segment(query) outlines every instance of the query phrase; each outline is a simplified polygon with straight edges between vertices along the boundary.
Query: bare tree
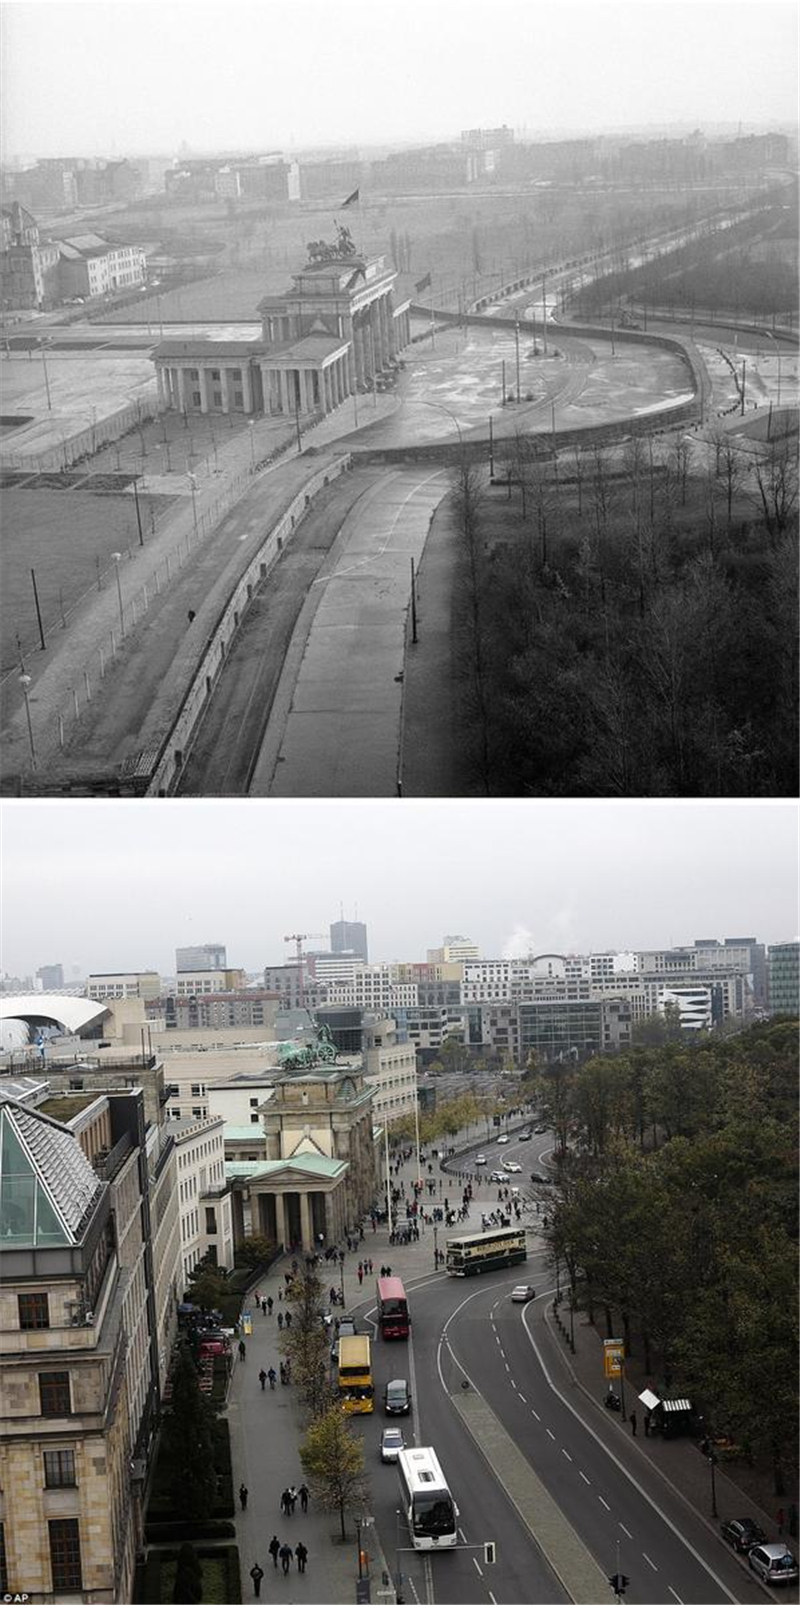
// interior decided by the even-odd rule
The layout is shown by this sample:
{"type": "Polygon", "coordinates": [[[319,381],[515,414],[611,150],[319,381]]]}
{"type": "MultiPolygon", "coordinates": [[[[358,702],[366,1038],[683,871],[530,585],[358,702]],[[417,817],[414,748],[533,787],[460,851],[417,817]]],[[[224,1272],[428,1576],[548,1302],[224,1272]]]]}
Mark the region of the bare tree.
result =
{"type": "Polygon", "coordinates": [[[773,540],[782,535],[788,528],[796,510],[798,497],[798,469],[794,444],[787,435],[768,443],[764,452],[755,457],[754,468],[758,498],[769,534],[773,540]]]}

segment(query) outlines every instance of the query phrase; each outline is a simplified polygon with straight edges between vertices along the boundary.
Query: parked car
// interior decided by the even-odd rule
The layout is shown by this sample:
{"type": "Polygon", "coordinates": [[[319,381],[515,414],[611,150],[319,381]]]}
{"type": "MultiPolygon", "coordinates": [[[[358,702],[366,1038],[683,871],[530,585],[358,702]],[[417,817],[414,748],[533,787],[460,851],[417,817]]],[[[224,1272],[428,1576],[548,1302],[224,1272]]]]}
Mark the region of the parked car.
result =
{"type": "Polygon", "coordinates": [[[748,1558],[750,1567],[764,1581],[772,1585],[798,1581],[798,1567],[796,1559],[786,1544],[781,1542],[758,1544],[749,1551],[748,1558]]]}
{"type": "Polygon", "coordinates": [[[387,1383],[384,1392],[384,1412],[391,1415],[400,1414],[407,1414],[411,1407],[411,1397],[408,1382],[404,1379],[395,1379],[387,1383]]]}
{"type": "Polygon", "coordinates": [[[766,1541],[766,1534],[755,1521],[746,1517],[739,1519],[733,1519],[726,1521],[721,1524],[722,1535],[739,1554],[746,1553],[755,1546],[766,1541]]]}
{"type": "Polygon", "coordinates": [[[475,1164],[481,1166],[487,1164],[487,1159],[485,1154],[479,1153],[475,1159],[475,1164]]]}
{"type": "Polygon", "coordinates": [[[380,1450],[381,1460],[386,1463],[396,1462],[400,1451],[405,1448],[405,1440],[402,1432],[399,1428],[392,1427],[383,1429],[380,1450]]]}
{"type": "Polygon", "coordinates": [[[535,1297],[535,1290],[532,1286],[521,1284],[513,1288],[510,1297],[512,1302],[526,1303],[535,1297]]]}

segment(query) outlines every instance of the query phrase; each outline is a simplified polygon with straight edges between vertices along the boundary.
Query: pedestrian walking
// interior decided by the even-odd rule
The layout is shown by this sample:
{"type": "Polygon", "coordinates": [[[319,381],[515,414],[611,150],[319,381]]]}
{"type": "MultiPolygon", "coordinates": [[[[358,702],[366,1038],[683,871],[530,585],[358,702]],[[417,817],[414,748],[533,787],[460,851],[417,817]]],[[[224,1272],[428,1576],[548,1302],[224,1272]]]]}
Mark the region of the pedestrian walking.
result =
{"type": "Polygon", "coordinates": [[[257,1561],[250,1570],[250,1575],[253,1582],[254,1593],[256,1598],[260,1598],[260,1588],[264,1573],[257,1561]]]}
{"type": "Polygon", "coordinates": [[[246,1358],[246,1346],[243,1340],[240,1340],[238,1346],[239,1359],[243,1362],[246,1358]]]}
{"type": "Polygon", "coordinates": [[[266,1300],[266,1309],[271,1316],[273,1307],[273,1298],[269,1295],[266,1300]]]}
{"type": "Polygon", "coordinates": [[[301,1574],[305,1572],[308,1555],[308,1550],[301,1540],[297,1545],[295,1550],[295,1554],[297,1558],[298,1570],[301,1574]]]}
{"type": "Polygon", "coordinates": [[[302,1513],[307,1513],[309,1500],[309,1490],[306,1484],[302,1484],[298,1491],[302,1513]]]}
{"type": "Polygon", "coordinates": [[[246,1510],[248,1499],[248,1490],[245,1484],[242,1482],[238,1492],[242,1511],[246,1510]]]}
{"type": "Polygon", "coordinates": [[[281,1495],[280,1503],[282,1514],[287,1517],[291,1514],[290,1505],[290,1500],[288,1488],[285,1488],[281,1495]]]}
{"type": "Polygon", "coordinates": [[[295,1506],[298,1496],[298,1491],[295,1485],[290,1485],[288,1492],[290,1504],[290,1514],[293,1515],[295,1510],[295,1506]]]}
{"type": "Polygon", "coordinates": [[[637,1428],[637,1417],[635,1411],[630,1411],[630,1423],[632,1436],[636,1436],[637,1428]]]}
{"type": "Polygon", "coordinates": [[[293,1556],[293,1552],[290,1546],[284,1543],[281,1547],[279,1552],[284,1576],[288,1574],[293,1556]]]}
{"type": "Polygon", "coordinates": [[[282,1311],[278,1311],[277,1322],[279,1330],[283,1330],[283,1325],[284,1319],[282,1311]]]}
{"type": "Polygon", "coordinates": [[[290,1312],[287,1311],[285,1318],[285,1323],[287,1330],[291,1327],[292,1316],[290,1312]]]}
{"type": "Polygon", "coordinates": [[[363,1283],[363,1268],[360,1263],[359,1265],[357,1273],[359,1285],[360,1287],[363,1283]]]}
{"type": "Polygon", "coordinates": [[[262,1302],[261,1310],[262,1308],[262,1315],[266,1317],[267,1313],[267,1302],[265,1298],[262,1302]]]}
{"type": "Polygon", "coordinates": [[[277,1569],[278,1561],[278,1557],[280,1549],[280,1542],[276,1534],[273,1537],[268,1547],[268,1553],[272,1556],[275,1568],[277,1569]]]}
{"type": "Polygon", "coordinates": [[[267,1379],[267,1373],[262,1366],[262,1368],[259,1372],[259,1379],[262,1392],[264,1391],[267,1379]]]}
{"type": "Polygon", "coordinates": [[[276,1373],[274,1367],[271,1366],[267,1374],[270,1384],[271,1391],[274,1391],[276,1378],[276,1373]]]}

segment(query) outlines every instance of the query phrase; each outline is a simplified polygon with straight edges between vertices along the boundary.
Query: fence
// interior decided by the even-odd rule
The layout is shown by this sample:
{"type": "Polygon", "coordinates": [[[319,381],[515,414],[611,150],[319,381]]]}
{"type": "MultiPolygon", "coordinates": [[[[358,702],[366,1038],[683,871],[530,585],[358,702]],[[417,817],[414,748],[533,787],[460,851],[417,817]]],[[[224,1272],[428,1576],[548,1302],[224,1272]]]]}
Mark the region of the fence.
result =
{"type": "Polygon", "coordinates": [[[157,397],[154,389],[152,397],[145,394],[139,401],[127,404],[113,412],[84,425],[69,435],[60,433],[58,443],[25,452],[17,452],[7,447],[0,449],[0,467],[6,470],[27,471],[33,474],[37,473],[66,471],[70,465],[90,457],[103,446],[117,441],[159,413],[157,397]]]}
{"type": "Polygon", "coordinates": [[[148,778],[146,796],[168,796],[177,783],[207,702],[224,663],[231,642],[257,586],[261,583],[305,512],[313,496],[333,479],[350,468],[352,459],[349,454],[322,469],[308,481],[270,531],[238,582],[234,591],[218,619],[171,730],[163,744],[148,778]]]}

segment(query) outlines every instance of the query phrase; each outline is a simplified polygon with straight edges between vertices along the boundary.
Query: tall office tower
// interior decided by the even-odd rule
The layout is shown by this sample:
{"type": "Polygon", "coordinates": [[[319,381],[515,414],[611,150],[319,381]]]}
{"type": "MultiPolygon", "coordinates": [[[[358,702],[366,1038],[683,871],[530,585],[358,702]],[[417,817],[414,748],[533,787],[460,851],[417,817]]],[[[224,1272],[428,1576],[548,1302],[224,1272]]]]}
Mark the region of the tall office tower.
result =
{"type": "Polygon", "coordinates": [[[215,970],[225,970],[227,966],[226,946],[218,944],[206,944],[197,946],[176,948],[176,972],[215,970]]]}
{"type": "Polygon", "coordinates": [[[63,966],[59,964],[43,965],[37,972],[37,976],[44,992],[56,991],[64,988],[64,981],[63,966]]]}
{"type": "Polygon", "coordinates": [[[333,954],[346,953],[353,953],[365,963],[368,963],[367,929],[365,924],[357,921],[352,922],[343,919],[330,925],[330,936],[331,950],[333,954]]]}

